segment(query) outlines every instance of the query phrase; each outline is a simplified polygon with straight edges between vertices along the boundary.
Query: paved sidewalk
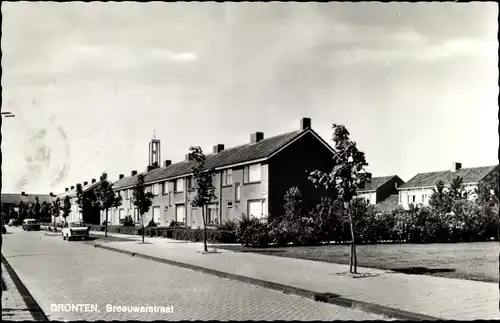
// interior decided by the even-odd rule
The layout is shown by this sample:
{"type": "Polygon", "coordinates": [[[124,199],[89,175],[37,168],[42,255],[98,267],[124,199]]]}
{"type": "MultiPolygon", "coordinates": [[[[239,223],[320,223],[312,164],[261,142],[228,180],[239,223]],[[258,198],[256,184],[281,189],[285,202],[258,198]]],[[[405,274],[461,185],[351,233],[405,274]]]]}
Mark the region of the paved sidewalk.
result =
{"type": "MultiPolygon", "coordinates": [[[[276,257],[250,253],[241,253],[218,249],[216,253],[202,254],[203,244],[173,240],[164,238],[145,238],[146,244],[140,243],[140,236],[136,236],[108,233],[109,236],[131,238],[137,241],[106,242],[103,246],[205,268],[222,272],[261,280],[319,293],[331,293],[347,299],[374,304],[443,319],[464,320],[487,319],[499,319],[498,284],[419,275],[409,275],[374,269],[358,267],[358,271],[369,276],[357,279],[344,275],[348,270],[348,266],[307,260],[276,257]]],[[[105,234],[101,232],[92,232],[92,234],[105,234]]],[[[97,240],[95,244],[103,244],[97,240]]]]}

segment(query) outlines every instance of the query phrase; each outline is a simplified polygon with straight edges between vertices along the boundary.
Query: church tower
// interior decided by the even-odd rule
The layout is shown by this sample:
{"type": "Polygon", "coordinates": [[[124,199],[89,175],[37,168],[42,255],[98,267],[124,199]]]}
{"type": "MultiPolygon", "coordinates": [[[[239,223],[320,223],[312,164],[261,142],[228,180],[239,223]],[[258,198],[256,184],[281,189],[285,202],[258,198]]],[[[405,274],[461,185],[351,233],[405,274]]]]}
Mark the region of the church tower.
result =
{"type": "Polygon", "coordinates": [[[160,140],[156,138],[155,131],[153,131],[153,138],[149,143],[149,162],[148,166],[159,167],[161,158],[160,153],[161,153],[160,148],[160,140]]]}

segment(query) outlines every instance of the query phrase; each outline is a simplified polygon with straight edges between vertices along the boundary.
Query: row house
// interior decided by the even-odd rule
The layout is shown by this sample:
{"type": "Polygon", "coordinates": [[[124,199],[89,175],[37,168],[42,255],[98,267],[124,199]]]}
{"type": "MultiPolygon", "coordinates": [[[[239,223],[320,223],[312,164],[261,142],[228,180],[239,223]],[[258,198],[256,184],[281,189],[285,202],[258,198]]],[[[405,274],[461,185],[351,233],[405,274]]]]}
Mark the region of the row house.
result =
{"type": "MultiPolygon", "coordinates": [[[[68,216],[65,220],[66,222],[77,221],[82,221],[86,223],[93,224],[99,224],[100,216],[99,211],[97,214],[90,212],[83,214],[80,208],[77,203],[77,199],[76,195],[77,191],[77,186],[81,184],[79,182],[73,186],[65,188],[65,191],[57,196],[61,209],[61,215],[55,219],[52,215],[52,222],[60,223],[65,221],[62,215],[62,208],[64,204],[64,199],[68,196],[70,200],[71,206],[71,211],[68,216]]],[[[82,184],[82,192],[87,192],[98,187],[96,186],[102,181],[107,179],[107,175],[104,173],[100,178],[100,180],[92,179],[90,183],[85,180],[82,184]]]]}
{"type": "Polygon", "coordinates": [[[444,184],[447,190],[455,177],[460,177],[463,179],[464,188],[470,199],[475,198],[475,190],[481,182],[492,184],[499,175],[499,165],[488,166],[484,167],[462,168],[462,163],[453,163],[451,169],[446,171],[431,172],[418,174],[402,185],[398,188],[399,204],[407,210],[412,204],[417,205],[428,206],[430,198],[433,193],[437,183],[441,180],[444,184]]]}
{"type": "Polygon", "coordinates": [[[379,177],[374,177],[362,188],[357,190],[357,197],[360,198],[370,205],[374,205],[379,204],[388,199],[392,195],[398,195],[398,189],[404,182],[400,177],[396,175],[379,177]]]}
{"type": "MultiPolygon", "coordinates": [[[[332,165],[333,150],[311,127],[311,121],[308,117],[300,120],[300,129],[268,138],[261,132],[251,134],[248,143],[236,147],[225,149],[224,143],[215,145],[212,153],[206,156],[206,166],[216,170],[213,182],[217,197],[207,208],[207,225],[212,226],[241,218],[242,214],[249,214],[257,217],[282,215],[283,198],[287,190],[296,185],[300,189],[307,206],[315,205],[324,194],[324,190],[315,188],[308,179],[309,174],[314,170],[331,171],[332,165]]],[[[154,195],[152,208],[144,217],[145,226],[151,219],[161,226],[167,226],[173,221],[195,228],[203,226],[201,210],[190,206],[195,194],[192,170],[194,162],[189,160],[189,154],[182,162],[173,163],[169,160],[164,161],[160,168],[160,141],[154,138],[149,144],[149,164],[144,173],[147,190],[154,195]]],[[[122,173],[112,187],[122,196],[123,202],[120,207],[109,211],[107,220],[112,224],[117,224],[129,214],[137,224],[141,220],[133,204],[133,188],[139,175],[137,171],[133,171],[126,178],[122,173]]],[[[101,211],[101,223],[106,215],[101,211]]]]}
{"type": "MultiPolygon", "coordinates": [[[[19,193],[1,193],[1,206],[3,215],[8,215],[10,209],[12,209],[16,212],[19,212],[19,205],[21,202],[28,205],[35,205],[37,197],[40,204],[44,203],[51,203],[55,199],[55,195],[52,192],[48,194],[34,194],[23,192],[19,193]]],[[[8,218],[4,218],[5,221],[8,218]]]]}

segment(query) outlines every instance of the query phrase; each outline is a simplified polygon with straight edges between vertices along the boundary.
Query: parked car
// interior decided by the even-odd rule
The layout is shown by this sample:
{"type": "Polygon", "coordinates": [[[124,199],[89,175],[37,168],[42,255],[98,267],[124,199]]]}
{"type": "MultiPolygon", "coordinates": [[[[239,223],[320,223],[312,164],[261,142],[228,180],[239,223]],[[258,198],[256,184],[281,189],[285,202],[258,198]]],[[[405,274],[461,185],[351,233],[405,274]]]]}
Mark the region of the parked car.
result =
{"type": "Polygon", "coordinates": [[[22,228],[25,231],[39,231],[40,229],[40,224],[34,219],[26,219],[23,221],[22,228]]]}
{"type": "Polygon", "coordinates": [[[79,221],[72,221],[67,223],[67,227],[66,225],[62,230],[62,236],[63,240],[67,240],[70,241],[74,239],[88,239],[89,237],[90,226],[86,226],[83,222],[79,221]]]}
{"type": "Polygon", "coordinates": [[[20,219],[16,218],[12,219],[10,219],[8,223],[8,226],[17,226],[22,224],[22,221],[20,219]]]}

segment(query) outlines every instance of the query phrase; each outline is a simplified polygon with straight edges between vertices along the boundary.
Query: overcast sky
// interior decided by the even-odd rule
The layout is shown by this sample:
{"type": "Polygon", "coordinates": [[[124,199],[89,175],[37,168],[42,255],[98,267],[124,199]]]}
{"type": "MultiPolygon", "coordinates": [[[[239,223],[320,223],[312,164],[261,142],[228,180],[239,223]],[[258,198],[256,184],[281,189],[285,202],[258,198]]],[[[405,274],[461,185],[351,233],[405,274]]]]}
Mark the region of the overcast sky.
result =
{"type": "Polygon", "coordinates": [[[2,45],[2,111],[12,111],[17,117],[2,120],[3,192],[60,192],[66,187],[98,177],[104,170],[112,180],[135,169],[142,171],[148,163],[148,143],[155,128],[162,145],[162,160],[181,161],[191,145],[200,145],[208,153],[217,142],[229,147],[247,142],[251,132],[262,131],[266,137],[298,129],[300,117],[311,117],[313,128],[331,144],[331,123],[345,124],[370,164],[368,169],[375,176],[398,174],[405,182],[417,173],[449,169],[454,161],[462,162],[464,167],[484,166],[498,163],[498,5],[493,3],[274,3],[110,3],[2,2],[2,45]]]}

